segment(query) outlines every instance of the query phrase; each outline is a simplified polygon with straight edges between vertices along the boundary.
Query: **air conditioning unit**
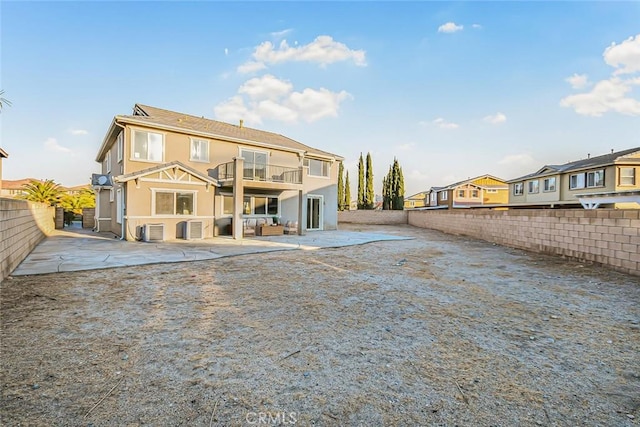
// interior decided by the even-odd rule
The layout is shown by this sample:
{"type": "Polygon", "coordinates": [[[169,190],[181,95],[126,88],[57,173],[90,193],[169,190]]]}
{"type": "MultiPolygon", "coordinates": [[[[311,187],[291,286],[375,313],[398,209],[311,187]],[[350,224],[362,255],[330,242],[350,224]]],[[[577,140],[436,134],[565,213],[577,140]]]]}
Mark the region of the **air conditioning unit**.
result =
{"type": "Polygon", "coordinates": [[[192,220],[194,221],[185,221],[184,226],[183,235],[184,239],[190,240],[199,239],[204,239],[204,226],[203,221],[198,221],[192,220]]]}
{"type": "Polygon", "coordinates": [[[146,242],[150,242],[163,241],[165,240],[164,233],[164,224],[145,224],[143,230],[142,240],[146,242]]]}

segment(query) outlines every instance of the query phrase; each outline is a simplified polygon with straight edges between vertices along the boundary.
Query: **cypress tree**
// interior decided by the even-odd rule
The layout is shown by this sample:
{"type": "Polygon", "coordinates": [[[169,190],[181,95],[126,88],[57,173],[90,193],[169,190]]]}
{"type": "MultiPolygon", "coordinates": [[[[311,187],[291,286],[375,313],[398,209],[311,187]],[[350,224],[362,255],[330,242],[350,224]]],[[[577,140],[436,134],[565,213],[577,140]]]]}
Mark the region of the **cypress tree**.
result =
{"type": "Polygon", "coordinates": [[[363,158],[361,153],[360,155],[358,169],[358,192],[357,205],[358,209],[364,209],[365,205],[365,183],[364,179],[365,175],[363,158]]]}
{"type": "Polygon", "coordinates": [[[398,210],[404,210],[404,191],[405,193],[404,185],[404,181],[402,169],[396,159],[396,163],[398,164],[397,172],[398,178],[398,183],[396,191],[396,199],[397,197],[396,208],[398,210]]]}
{"type": "Polygon", "coordinates": [[[344,197],[343,204],[344,210],[350,210],[351,201],[350,184],[349,177],[349,173],[350,172],[346,171],[345,184],[344,197]]]}
{"type": "Polygon", "coordinates": [[[400,210],[404,210],[404,180],[402,170],[396,158],[393,163],[389,168],[389,172],[383,181],[383,209],[400,210]]]}
{"type": "Polygon", "coordinates": [[[373,180],[373,175],[372,160],[369,152],[366,159],[366,184],[365,203],[366,209],[373,209],[375,200],[373,180]]]}
{"type": "Polygon", "coordinates": [[[337,207],[338,211],[340,211],[344,210],[344,185],[343,178],[344,168],[342,162],[339,163],[338,177],[337,200],[337,207]]]}

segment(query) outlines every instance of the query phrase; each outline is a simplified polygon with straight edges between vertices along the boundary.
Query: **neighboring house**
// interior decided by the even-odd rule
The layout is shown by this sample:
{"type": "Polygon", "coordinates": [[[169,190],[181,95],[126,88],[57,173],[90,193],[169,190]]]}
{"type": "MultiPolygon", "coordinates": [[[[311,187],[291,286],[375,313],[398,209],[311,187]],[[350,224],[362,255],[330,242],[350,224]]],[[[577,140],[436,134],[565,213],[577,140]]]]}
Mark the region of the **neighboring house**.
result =
{"type": "MultiPolygon", "coordinates": [[[[640,147],[636,147],[595,157],[589,156],[585,159],[558,165],[546,165],[535,172],[509,181],[509,205],[513,207],[554,207],[558,206],[567,207],[577,207],[582,205],[577,197],[584,194],[611,193],[640,190],[640,147]]],[[[623,208],[628,207],[637,208],[637,204],[609,203],[609,207],[623,208]]]]}
{"type": "Polygon", "coordinates": [[[8,158],[9,156],[7,152],[1,148],[0,149],[0,195],[1,197],[3,184],[2,177],[2,166],[3,160],[4,158],[8,158]]]}
{"type": "Polygon", "coordinates": [[[24,190],[24,186],[32,181],[41,181],[33,178],[25,178],[27,179],[13,180],[4,180],[2,187],[0,190],[0,197],[11,198],[17,198],[24,194],[26,194],[24,190]]]}
{"type": "Polygon", "coordinates": [[[429,206],[441,208],[461,208],[485,206],[494,206],[508,203],[508,186],[505,180],[487,174],[457,182],[444,187],[432,187],[429,193],[429,206]]]}
{"type": "Polygon", "coordinates": [[[91,190],[92,188],[93,187],[89,184],[85,184],[83,185],[79,185],[71,187],[61,187],[63,191],[72,196],[78,195],[84,190],[91,190]]]}
{"type": "Polygon", "coordinates": [[[421,208],[427,206],[426,198],[429,191],[424,191],[419,193],[415,194],[404,199],[404,209],[410,209],[421,208]]]}
{"type": "Polygon", "coordinates": [[[282,135],[245,127],[242,120],[236,125],[170,111],[136,103],[132,115],[119,115],[113,119],[96,158],[102,166],[102,174],[93,176],[92,183],[96,193],[96,228],[101,231],[110,231],[127,240],[139,238],[146,231],[167,240],[182,237],[192,227],[202,232],[196,236],[205,238],[231,231],[235,238],[242,238],[244,220],[256,218],[275,219],[282,221],[299,221],[298,231],[337,229],[337,183],[338,165],[342,157],[307,146],[282,135]]]}
{"type": "Polygon", "coordinates": [[[437,207],[438,205],[438,192],[444,188],[445,187],[432,187],[427,191],[425,202],[427,207],[437,207]]]}

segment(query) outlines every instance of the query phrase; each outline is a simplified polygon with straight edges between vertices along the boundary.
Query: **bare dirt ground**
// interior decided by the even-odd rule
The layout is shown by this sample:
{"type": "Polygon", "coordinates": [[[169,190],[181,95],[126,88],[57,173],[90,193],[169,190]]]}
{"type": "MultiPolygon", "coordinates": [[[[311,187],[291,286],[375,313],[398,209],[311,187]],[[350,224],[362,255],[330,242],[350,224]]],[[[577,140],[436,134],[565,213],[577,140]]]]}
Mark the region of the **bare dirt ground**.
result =
{"type": "Polygon", "coordinates": [[[278,252],[205,261],[21,277],[1,283],[1,415],[2,425],[167,426],[253,425],[438,426],[635,426],[640,418],[640,279],[609,270],[406,226],[390,227],[349,227],[413,236],[414,240],[381,242],[335,249],[278,252]]]}

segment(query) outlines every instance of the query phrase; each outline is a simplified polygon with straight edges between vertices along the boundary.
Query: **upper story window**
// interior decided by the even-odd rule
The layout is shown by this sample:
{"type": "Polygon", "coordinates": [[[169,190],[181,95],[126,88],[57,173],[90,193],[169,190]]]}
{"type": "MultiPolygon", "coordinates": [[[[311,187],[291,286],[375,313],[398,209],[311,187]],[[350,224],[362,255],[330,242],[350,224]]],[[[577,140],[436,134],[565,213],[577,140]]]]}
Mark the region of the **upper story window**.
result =
{"type": "Polygon", "coordinates": [[[476,189],[472,189],[471,192],[471,197],[474,198],[478,198],[479,195],[479,191],[476,189]]]}
{"type": "Polygon", "coordinates": [[[322,160],[315,159],[305,158],[303,163],[308,169],[308,176],[328,177],[330,169],[330,162],[322,160]]]}
{"type": "Polygon", "coordinates": [[[604,170],[596,170],[598,171],[594,171],[588,172],[586,174],[586,180],[587,186],[588,188],[593,187],[600,187],[604,186],[604,170]]]}
{"type": "Polygon", "coordinates": [[[552,178],[548,178],[544,179],[543,184],[543,191],[548,192],[552,192],[556,190],[556,177],[550,177],[552,178]]]}
{"type": "Polygon", "coordinates": [[[585,187],[585,174],[583,173],[579,173],[581,174],[576,174],[570,175],[569,186],[570,189],[580,189],[585,187]]]}
{"type": "Polygon", "coordinates": [[[122,131],[118,134],[117,141],[117,160],[118,162],[122,162],[123,158],[124,148],[124,131],[122,131]]]}
{"type": "Polygon", "coordinates": [[[487,189],[486,192],[489,193],[496,193],[499,191],[496,189],[487,189]]]}
{"type": "Polygon", "coordinates": [[[539,191],[539,180],[535,180],[533,181],[529,181],[528,184],[528,193],[538,193],[539,191]]]}
{"type": "Polygon", "coordinates": [[[266,180],[267,164],[267,159],[268,153],[266,152],[243,149],[240,150],[240,155],[244,160],[244,179],[257,180],[266,180]]]}
{"type": "Polygon", "coordinates": [[[464,189],[460,189],[459,191],[458,189],[458,197],[463,198],[466,196],[466,191],[464,189]]]}
{"type": "Polygon", "coordinates": [[[209,141],[201,139],[191,138],[190,157],[190,161],[205,162],[209,162],[209,141]]]}
{"type": "Polygon", "coordinates": [[[636,168],[632,167],[622,167],[618,169],[620,170],[619,180],[619,185],[636,185],[636,168]]]}
{"type": "Polygon", "coordinates": [[[430,200],[433,202],[437,201],[436,200],[436,196],[437,196],[435,192],[432,192],[430,195],[430,200]]]}
{"type": "Polygon", "coordinates": [[[106,173],[110,173],[111,171],[111,151],[109,151],[106,153],[105,162],[105,167],[106,173]]]}
{"type": "Polygon", "coordinates": [[[443,191],[439,194],[441,195],[440,198],[441,201],[446,201],[448,199],[448,195],[446,190],[444,191],[443,191]]]}
{"type": "Polygon", "coordinates": [[[514,186],[514,195],[523,195],[524,193],[524,183],[520,182],[521,183],[515,183],[514,186]]]}
{"type": "Polygon", "coordinates": [[[163,161],[164,147],[164,140],[162,134],[143,131],[133,130],[132,159],[137,160],[155,162],[159,162],[163,161]]]}

